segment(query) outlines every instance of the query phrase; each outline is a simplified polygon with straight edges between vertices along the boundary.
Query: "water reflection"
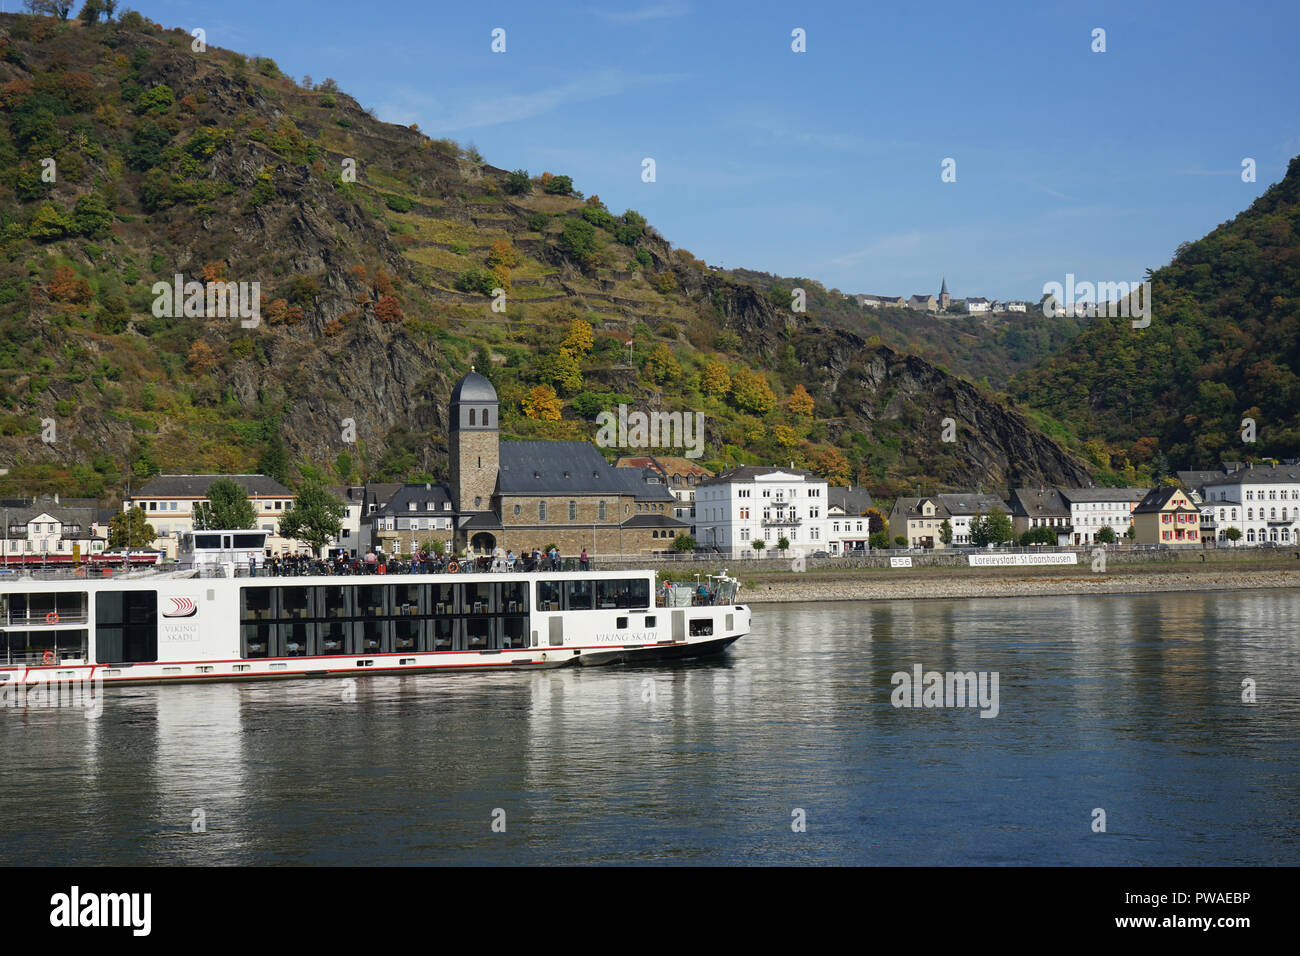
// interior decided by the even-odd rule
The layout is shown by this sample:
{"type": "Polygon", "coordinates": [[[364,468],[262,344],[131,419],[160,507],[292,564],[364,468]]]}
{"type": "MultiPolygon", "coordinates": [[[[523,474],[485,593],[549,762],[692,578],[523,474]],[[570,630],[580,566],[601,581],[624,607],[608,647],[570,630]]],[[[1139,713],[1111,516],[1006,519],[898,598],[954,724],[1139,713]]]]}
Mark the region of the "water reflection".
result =
{"type": "Polygon", "coordinates": [[[0,806],[0,858],[5,863],[474,863],[478,862],[1205,863],[1296,863],[1300,662],[1296,646],[1300,593],[1259,592],[771,606],[757,609],[754,633],[721,659],[675,665],[110,690],[101,719],[45,707],[0,710],[0,742],[8,760],[0,806]],[[1001,714],[984,720],[973,710],[891,707],[891,675],[920,663],[926,670],[998,672],[1001,714]],[[1092,808],[1107,809],[1108,833],[1090,832],[1092,808]],[[1258,703],[1241,702],[1241,680],[1257,681],[1258,703]],[[803,811],[808,831],[792,831],[792,814],[803,811]],[[492,831],[494,815],[504,813],[505,831],[492,831]]]}

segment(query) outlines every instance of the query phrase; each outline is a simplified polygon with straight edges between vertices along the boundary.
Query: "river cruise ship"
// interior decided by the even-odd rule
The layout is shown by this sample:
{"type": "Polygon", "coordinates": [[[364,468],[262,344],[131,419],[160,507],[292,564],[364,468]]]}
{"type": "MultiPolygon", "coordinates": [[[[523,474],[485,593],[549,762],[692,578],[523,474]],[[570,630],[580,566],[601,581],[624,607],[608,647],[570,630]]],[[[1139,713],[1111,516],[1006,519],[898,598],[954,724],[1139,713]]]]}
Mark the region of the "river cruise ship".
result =
{"type": "Polygon", "coordinates": [[[100,681],[111,684],[263,679],[510,668],[546,668],[691,657],[721,651],[750,630],[750,610],[737,602],[738,582],[724,575],[706,577],[699,587],[657,588],[655,571],[562,571],[260,576],[233,563],[182,570],[85,568],[57,574],[19,570],[0,574],[0,684],[100,681]]]}

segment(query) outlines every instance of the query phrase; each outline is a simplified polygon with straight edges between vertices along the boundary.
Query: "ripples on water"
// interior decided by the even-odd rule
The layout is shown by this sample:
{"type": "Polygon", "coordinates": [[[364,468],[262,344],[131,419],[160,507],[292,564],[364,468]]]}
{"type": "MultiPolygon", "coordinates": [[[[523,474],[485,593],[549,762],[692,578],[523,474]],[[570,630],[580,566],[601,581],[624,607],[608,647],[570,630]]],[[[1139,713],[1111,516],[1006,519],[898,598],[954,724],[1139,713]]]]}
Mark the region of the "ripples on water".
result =
{"type": "Polygon", "coordinates": [[[352,703],[337,680],[110,690],[97,721],[74,710],[1,710],[0,862],[65,864],[730,863],[945,864],[1296,864],[1300,827],[1300,656],[1297,652],[1300,591],[762,606],[755,608],[755,631],[718,659],[676,665],[358,679],[352,703]],[[927,670],[996,671],[1000,676],[1000,713],[892,707],[890,675],[919,663],[927,670]],[[1243,678],[1257,681],[1258,704],[1241,703],[1243,678]],[[1107,833],[1091,833],[1092,810],[1106,811],[1107,833]],[[191,833],[194,809],[205,812],[207,833],[191,833]],[[807,813],[806,833],[790,828],[795,807],[807,813]],[[491,832],[495,809],[505,810],[505,833],[491,832]]]}

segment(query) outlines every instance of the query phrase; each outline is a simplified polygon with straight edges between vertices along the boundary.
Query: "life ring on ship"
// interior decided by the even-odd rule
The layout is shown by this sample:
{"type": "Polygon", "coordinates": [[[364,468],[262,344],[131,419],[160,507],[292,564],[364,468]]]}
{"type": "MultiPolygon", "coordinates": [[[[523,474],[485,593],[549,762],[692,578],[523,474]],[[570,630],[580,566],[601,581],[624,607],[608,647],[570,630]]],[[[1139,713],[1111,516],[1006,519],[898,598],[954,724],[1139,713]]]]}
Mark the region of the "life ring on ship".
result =
{"type": "Polygon", "coordinates": [[[44,651],[42,659],[42,664],[45,665],[53,664],[55,662],[54,653],[48,649],[44,651]]]}
{"type": "Polygon", "coordinates": [[[448,563],[447,568],[448,573],[454,574],[459,572],[459,564],[454,559],[448,563]]]}
{"type": "Polygon", "coordinates": [[[60,620],[58,613],[55,611],[50,611],[45,617],[45,624],[58,624],[60,620]]]}

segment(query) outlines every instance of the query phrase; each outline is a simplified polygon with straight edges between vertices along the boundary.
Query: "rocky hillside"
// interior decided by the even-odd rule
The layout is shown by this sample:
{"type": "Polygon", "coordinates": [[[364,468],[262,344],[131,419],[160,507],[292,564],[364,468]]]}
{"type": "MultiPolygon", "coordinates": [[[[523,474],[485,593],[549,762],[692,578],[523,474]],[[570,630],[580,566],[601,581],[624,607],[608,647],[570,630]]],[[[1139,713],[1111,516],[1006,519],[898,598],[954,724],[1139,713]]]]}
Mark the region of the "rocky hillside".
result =
{"type": "Polygon", "coordinates": [[[189,35],[126,13],[118,22],[88,25],[20,15],[0,15],[0,467],[0,490],[114,495],[125,482],[165,470],[262,470],[290,481],[312,470],[336,479],[441,477],[445,470],[445,402],[451,381],[473,363],[492,377],[503,400],[503,432],[514,437],[595,437],[595,413],[618,404],[706,413],[706,465],[794,460],[839,481],[870,482],[882,492],[1085,480],[1086,469],[997,395],[838,321],[813,295],[807,312],[795,312],[752,274],[718,272],[666,241],[632,209],[618,215],[560,174],[507,172],[454,143],[378,121],[330,81],[295,83],[270,61],[211,47],[196,53],[189,35]],[[211,314],[157,314],[154,283],[183,281],[260,283],[260,325],[211,314]],[[943,442],[944,418],[954,419],[955,441],[943,442]]]}

